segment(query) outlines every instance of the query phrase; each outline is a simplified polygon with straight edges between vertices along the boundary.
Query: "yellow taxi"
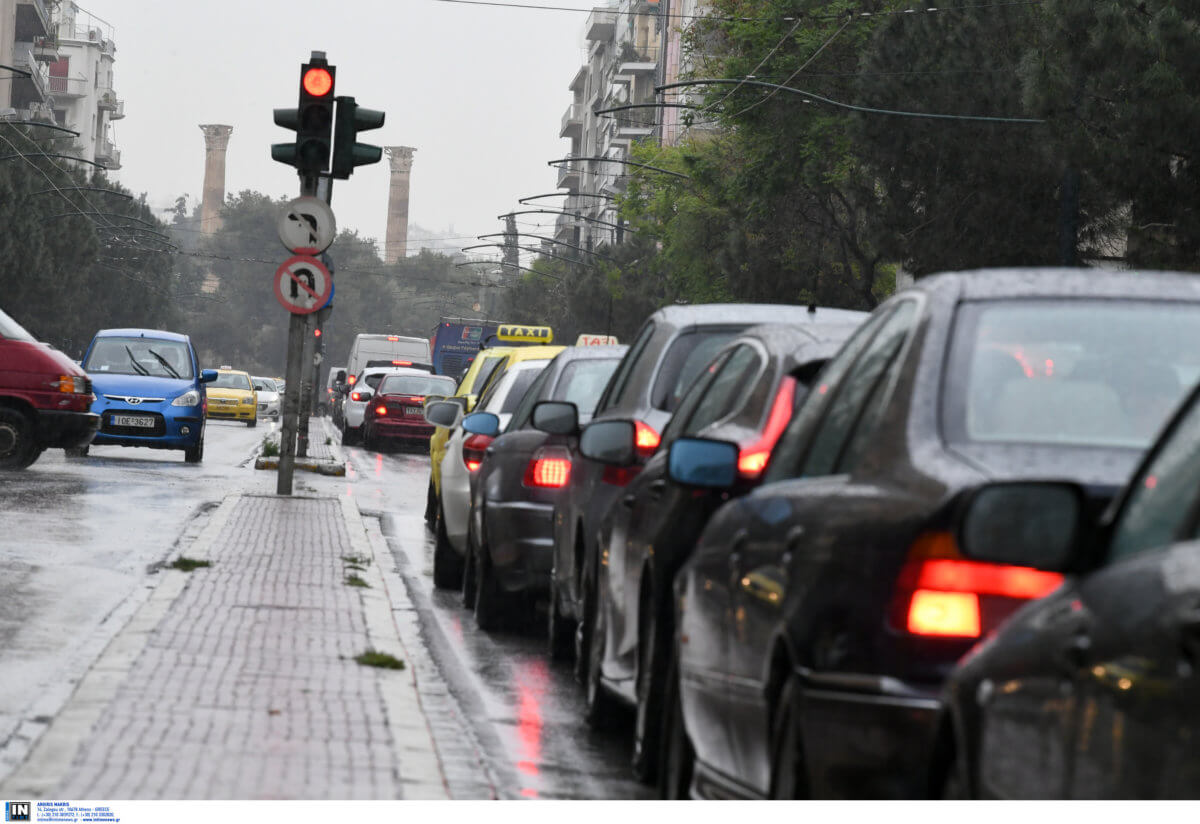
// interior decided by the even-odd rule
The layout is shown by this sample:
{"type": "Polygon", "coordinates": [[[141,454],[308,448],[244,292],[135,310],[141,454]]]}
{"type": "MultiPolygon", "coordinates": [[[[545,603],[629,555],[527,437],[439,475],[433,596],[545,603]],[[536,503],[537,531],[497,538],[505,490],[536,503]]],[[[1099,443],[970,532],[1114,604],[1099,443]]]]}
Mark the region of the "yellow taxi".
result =
{"type": "Polygon", "coordinates": [[[255,427],[257,423],[257,398],[249,373],[225,367],[216,370],[218,374],[217,379],[207,385],[207,418],[245,421],[248,427],[255,427]]]}

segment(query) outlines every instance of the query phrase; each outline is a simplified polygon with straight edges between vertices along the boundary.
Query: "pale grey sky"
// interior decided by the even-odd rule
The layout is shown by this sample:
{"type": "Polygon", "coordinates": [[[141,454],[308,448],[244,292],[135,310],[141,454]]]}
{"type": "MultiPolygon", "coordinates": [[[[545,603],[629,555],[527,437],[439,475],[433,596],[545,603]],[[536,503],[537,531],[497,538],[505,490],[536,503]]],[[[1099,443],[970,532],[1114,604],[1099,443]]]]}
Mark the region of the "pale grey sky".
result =
{"type": "MultiPolygon", "coordinates": [[[[545,161],[568,154],[569,142],[558,137],[561,115],[572,100],[567,86],[584,59],[581,36],[587,13],[478,7],[425,0],[360,0],[353,2],[206,0],[91,0],[79,6],[111,24],[117,49],[113,83],[127,116],[114,124],[114,141],[122,153],[121,183],[160,204],[184,193],[198,199],[202,189],[204,146],[200,123],[222,123],[234,126],[228,153],[226,192],[254,189],[279,197],[299,192],[294,169],[270,160],[269,144],[290,141],[295,133],[274,126],[271,109],[296,106],[299,66],[315,50],[323,50],[337,69],[336,94],[354,96],[359,105],[387,111],[385,127],[363,134],[364,143],[415,146],[409,223],[465,238],[457,245],[471,245],[474,235],[501,230],[495,216],[516,207],[516,198],[555,190],[555,174],[545,161]]],[[[340,226],[383,241],[389,176],[386,156],[381,163],[358,168],[352,178],[335,184],[332,204],[340,226]]],[[[577,0],[555,0],[554,5],[592,7],[577,0]]]]}

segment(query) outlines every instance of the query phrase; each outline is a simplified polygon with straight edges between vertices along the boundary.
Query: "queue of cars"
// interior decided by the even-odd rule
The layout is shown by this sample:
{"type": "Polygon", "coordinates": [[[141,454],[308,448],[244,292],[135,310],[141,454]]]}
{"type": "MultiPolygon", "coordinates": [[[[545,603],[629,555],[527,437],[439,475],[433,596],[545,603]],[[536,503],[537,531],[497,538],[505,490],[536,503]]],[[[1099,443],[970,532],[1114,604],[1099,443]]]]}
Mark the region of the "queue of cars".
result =
{"type": "Polygon", "coordinates": [[[429,404],[426,416],[460,446],[433,468],[439,547],[452,533],[446,511],[447,472],[465,474],[471,491],[465,547],[473,562],[441,565],[435,584],[464,587],[482,628],[529,615],[529,594],[547,594],[549,652],[575,658],[590,724],[632,723],[634,773],[669,797],[998,797],[1191,796],[1200,766],[1195,704],[1200,651],[1200,503],[1196,502],[1200,391],[1193,393],[1149,452],[1156,433],[1200,376],[1200,282],[1188,275],[1070,270],[991,270],[928,277],[866,314],[797,307],[669,307],[652,315],[598,393],[567,402],[546,391],[555,367],[541,369],[506,421],[493,399],[507,369],[502,358],[475,406],[451,401],[429,404]],[[553,498],[549,546],[544,538],[546,489],[553,498]]]}

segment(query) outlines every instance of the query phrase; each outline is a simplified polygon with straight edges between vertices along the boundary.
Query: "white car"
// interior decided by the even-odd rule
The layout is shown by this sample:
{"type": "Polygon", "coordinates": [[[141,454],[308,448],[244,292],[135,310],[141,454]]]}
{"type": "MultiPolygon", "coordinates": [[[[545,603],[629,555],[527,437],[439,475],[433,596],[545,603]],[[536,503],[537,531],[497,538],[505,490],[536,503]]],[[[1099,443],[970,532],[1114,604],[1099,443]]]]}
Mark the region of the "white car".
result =
{"type": "Polygon", "coordinates": [[[257,416],[260,418],[264,417],[279,418],[281,409],[281,394],[278,385],[273,378],[252,376],[252,383],[257,396],[257,416]]]}
{"type": "MultiPolygon", "coordinates": [[[[467,546],[467,533],[471,501],[470,479],[474,469],[468,467],[467,460],[470,456],[464,456],[464,441],[467,436],[460,426],[451,433],[441,465],[441,503],[446,536],[455,550],[465,557],[467,546]]],[[[550,363],[549,359],[520,361],[506,371],[481,398],[473,411],[485,411],[494,413],[500,418],[500,430],[504,429],[523,396],[543,369],[550,363]]]]}
{"type": "Polygon", "coordinates": [[[402,367],[372,367],[363,370],[356,378],[353,387],[342,403],[341,427],[343,445],[353,445],[361,441],[361,428],[365,415],[367,404],[385,375],[414,375],[428,377],[431,373],[427,370],[402,367]]]}

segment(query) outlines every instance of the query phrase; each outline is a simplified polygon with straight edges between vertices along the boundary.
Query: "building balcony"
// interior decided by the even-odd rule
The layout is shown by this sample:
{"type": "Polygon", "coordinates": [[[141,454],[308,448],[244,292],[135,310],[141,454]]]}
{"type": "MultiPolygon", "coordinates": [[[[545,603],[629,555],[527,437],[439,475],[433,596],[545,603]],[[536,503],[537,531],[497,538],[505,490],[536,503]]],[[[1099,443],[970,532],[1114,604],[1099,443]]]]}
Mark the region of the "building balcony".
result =
{"type": "Polygon", "coordinates": [[[17,0],[16,6],[15,31],[15,39],[19,41],[30,41],[37,37],[43,37],[49,34],[51,30],[50,15],[44,0],[17,0]]]}
{"type": "Polygon", "coordinates": [[[567,108],[562,117],[560,129],[560,137],[564,137],[577,138],[581,136],[583,125],[583,105],[574,103],[567,108]]]}
{"type": "Polygon", "coordinates": [[[106,89],[101,92],[98,98],[97,104],[99,109],[111,112],[116,110],[122,101],[119,101],[114,91],[110,89],[106,89]]]}
{"type": "Polygon", "coordinates": [[[102,139],[96,142],[95,157],[95,162],[105,165],[108,170],[117,170],[121,169],[120,152],[108,139],[102,139]]]}
{"type": "Polygon", "coordinates": [[[32,46],[32,52],[35,59],[40,62],[49,63],[57,62],[62,59],[59,50],[59,43],[55,38],[49,37],[40,37],[34,39],[32,46]]]}
{"type": "Polygon", "coordinates": [[[20,119],[44,123],[55,124],[57,120],[52,106],[46,102],[36,102],[30,104],[29,108],[19,111],[20,119]]]}
{"type": "Polygon", "coordinates": [[[580,93],[584,91],[587,77],[590,71],[590,66],[584,63],[579,69],[567,88],[571,91],[580,93]]]}
{"type": "Polygon", "coordinates": [[[122,119],[125,117],[124,106],[124,100],[117,100],[115,106],[109,111],[109,119],[110,121],[122,119]]]}
{"type": "Polygon", "coordinates": [[[28,72],[28,76],[22,74],[12,77],[11,105],[16,109],[28,108],[30,104],[44,102],[48,94],[47,83],[48,78],[46,67],[35,60],[32,51],[32,43],[18,43],[14,49],[13,61],[15,68],[23,72],[28,72]]]}
{"type": "Polygon", "coordinates": [[[580,181],[582,169],[582,165],[580,161],[570,161],[558,164],[557,188],[565,188],[573,190],[578,188],[580,181]]]}
{"type": "Polygon", "coordinates": [[[615,9],[594,8],[588,17],[585,29],[585,39],[591,41],[608,41],[612,39],[616,30],[616,18],[617,14],[615,9]]]}
{"type": "Polygon", "coordinates": [[[89,90],[86,78],[58,76],[49,76],[47,80],[50,93],[59,98],[77,98],[86,96],[89,90]]]}

